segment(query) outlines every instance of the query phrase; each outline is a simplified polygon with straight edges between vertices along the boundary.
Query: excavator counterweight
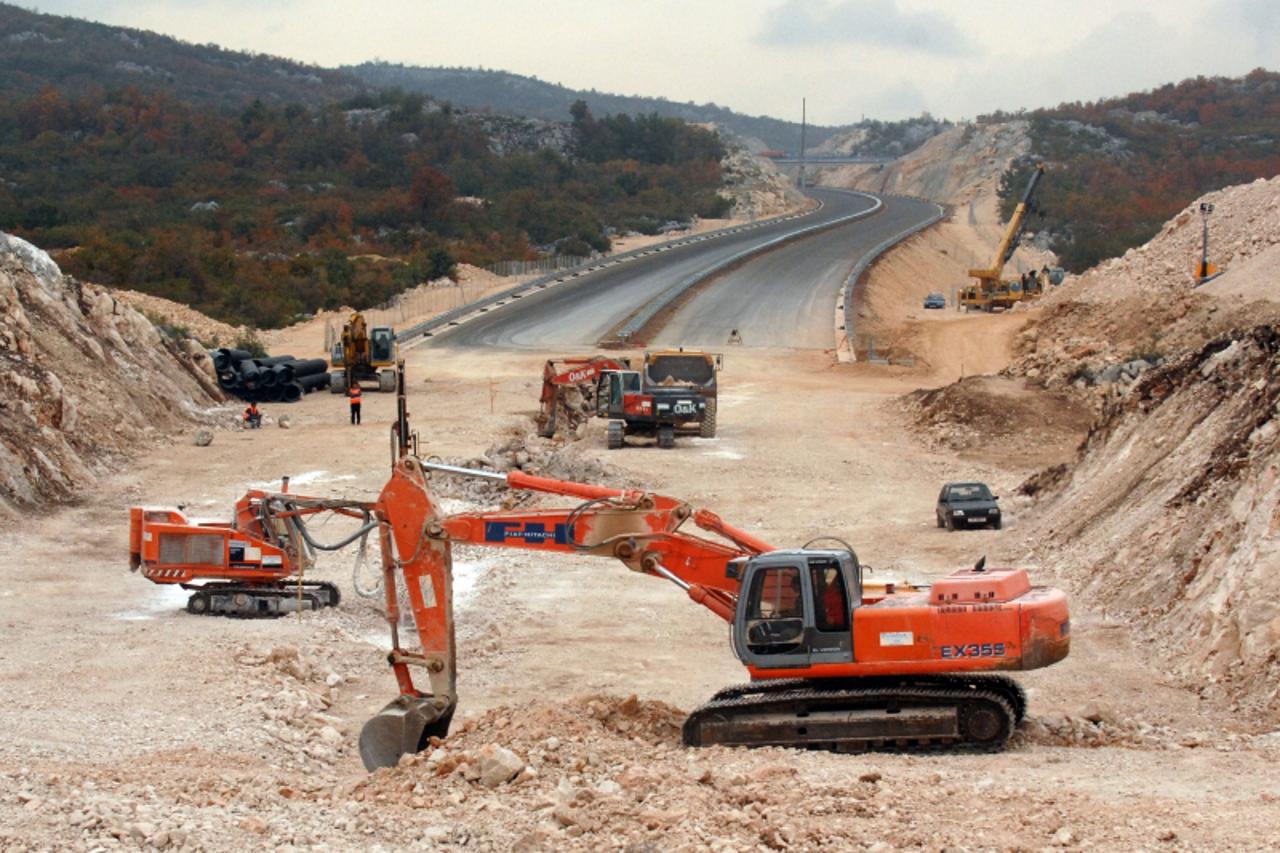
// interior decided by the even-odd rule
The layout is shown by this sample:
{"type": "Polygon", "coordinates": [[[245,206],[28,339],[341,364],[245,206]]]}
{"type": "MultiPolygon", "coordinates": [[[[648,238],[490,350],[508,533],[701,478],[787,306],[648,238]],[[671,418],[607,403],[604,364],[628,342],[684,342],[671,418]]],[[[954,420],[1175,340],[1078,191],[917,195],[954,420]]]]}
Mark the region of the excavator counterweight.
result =
{"type": "Polygon", "coordinates": [[[399,359],[398,344],[394,329],[389,326],[369,327],[363,313],[353,312],[338,335],[331,341],[326,341],[331,361],[330,386],[332,393],[345,393],[352,387],[366,383],[376,383],[376,390],[383,392],[394,392],[396,388],[396,365],[399,359]]]}

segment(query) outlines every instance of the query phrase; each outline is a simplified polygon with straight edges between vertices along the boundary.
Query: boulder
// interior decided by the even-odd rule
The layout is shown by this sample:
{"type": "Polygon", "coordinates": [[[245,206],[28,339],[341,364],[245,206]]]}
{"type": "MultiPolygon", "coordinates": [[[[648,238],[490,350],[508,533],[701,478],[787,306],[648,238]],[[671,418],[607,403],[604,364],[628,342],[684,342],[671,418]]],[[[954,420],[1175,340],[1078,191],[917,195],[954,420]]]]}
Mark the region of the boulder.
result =
{"type": "Polygon", "coordinates": [[[479,770],[479,782],[486,787],[495,788],[513,779],[525,767],[525,763],[515,752],[496,744],[491,743],[485,745],[478,750],[476,758],[477,769],[479,770]]]}

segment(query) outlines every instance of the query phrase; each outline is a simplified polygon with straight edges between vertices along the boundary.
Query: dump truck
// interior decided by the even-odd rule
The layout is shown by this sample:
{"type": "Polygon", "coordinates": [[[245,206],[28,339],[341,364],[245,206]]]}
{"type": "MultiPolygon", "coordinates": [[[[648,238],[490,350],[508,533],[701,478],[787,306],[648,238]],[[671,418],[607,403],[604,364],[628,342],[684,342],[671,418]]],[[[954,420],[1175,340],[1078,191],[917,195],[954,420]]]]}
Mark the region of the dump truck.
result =
{"type": "Polygon", "coordinates": [[[654,438],[658,446],[665,449],[673,447],[677,434],[714,438],[717,427],[717,373],[722,365],[722,355],[680,349],[645,352],[640,370],[606,370],[600,374],[595,395],[597,416],[609,419],[606,433],[608,449],[624,448],[628,436],[654,438]]]}

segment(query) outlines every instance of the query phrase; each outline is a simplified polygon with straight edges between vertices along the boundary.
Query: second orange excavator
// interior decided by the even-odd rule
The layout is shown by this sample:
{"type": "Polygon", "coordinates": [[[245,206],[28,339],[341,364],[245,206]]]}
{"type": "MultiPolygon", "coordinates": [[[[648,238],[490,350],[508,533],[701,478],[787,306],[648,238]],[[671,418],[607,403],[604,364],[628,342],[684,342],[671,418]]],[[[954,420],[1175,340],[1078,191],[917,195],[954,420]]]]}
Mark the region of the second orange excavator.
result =
{"type": "Polygon", "coordinates": [[[260,530],[274,530],[280,518],[299,526],[304,516],[324,509],[372,519],[380,534],[385,612],[390,629],[390,662],[400,694],[363,727],[358,746],[367,769],[396,765],[402,755],[426,748],[431,737],[446,737],[458,700],[451,550],[457,543],[612,558],[634,571],[671,582],[693,601],[730,624],[731,650],[751,675],[750,683],[721,690],[688,717],[682,735],[688,745],[786,746],[842,750],[955,747],[988,750],[1001,748],[1026,712],[1025,693],[1005,672],[1046,667],[1067,657],[1070,642],[1067,598],[1059,589],[1031,585],[1026,569],[976,567],[956,571],[930,585],[870,584],[852,549],[844,545],[779,549],[709,512],[664,495],[542,478],[517,471],[501,474],[422,461],[409,428],[401,367],[397,419],[392,428],[392,474],[375,502],[319,500],[283,492],[261,495],[260,530]],[[443,513],[428,488],[432,474],[501,480],[510,488],[566,496],[577,503],[561,509],[443,513]],[[401,636],[403,610],[412,613],[412,637],[401,636]],[[425,686],[415,682],[414,672],[425,675],[425,686]],[[707,535],[682,529],[690,524],[707,535]]]}

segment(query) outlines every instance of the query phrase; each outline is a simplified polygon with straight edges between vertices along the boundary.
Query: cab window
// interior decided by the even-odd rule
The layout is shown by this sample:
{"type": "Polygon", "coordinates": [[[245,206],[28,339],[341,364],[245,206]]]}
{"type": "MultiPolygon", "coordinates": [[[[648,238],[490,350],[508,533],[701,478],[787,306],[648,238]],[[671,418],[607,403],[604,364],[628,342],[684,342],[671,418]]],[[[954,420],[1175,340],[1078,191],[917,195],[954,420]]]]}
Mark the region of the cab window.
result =
{"type": "Polygon", "coordinates": [[[810,565],[811,587],[813,591],[813,608],[816,616],[815,626],[819,632],[849,631],[850,608],[848,596],[842,575],[837,564],[810,565]]]}
{"type": "Polygon", "coordinates": [[[747,604],[746,632],[748,648],[755,654],[780,654],[797,651],[804,637],[804,613],[800,569],[792,565],[767,568],[754,577],[747,604]]]}
{"type": "Polygon", "coordinates": [[[391,358],[392,338],[390,330],[386,329],[378,329],[373,332],[372,341],[373,358],[376,360],[387,360],[391,358]]]}

